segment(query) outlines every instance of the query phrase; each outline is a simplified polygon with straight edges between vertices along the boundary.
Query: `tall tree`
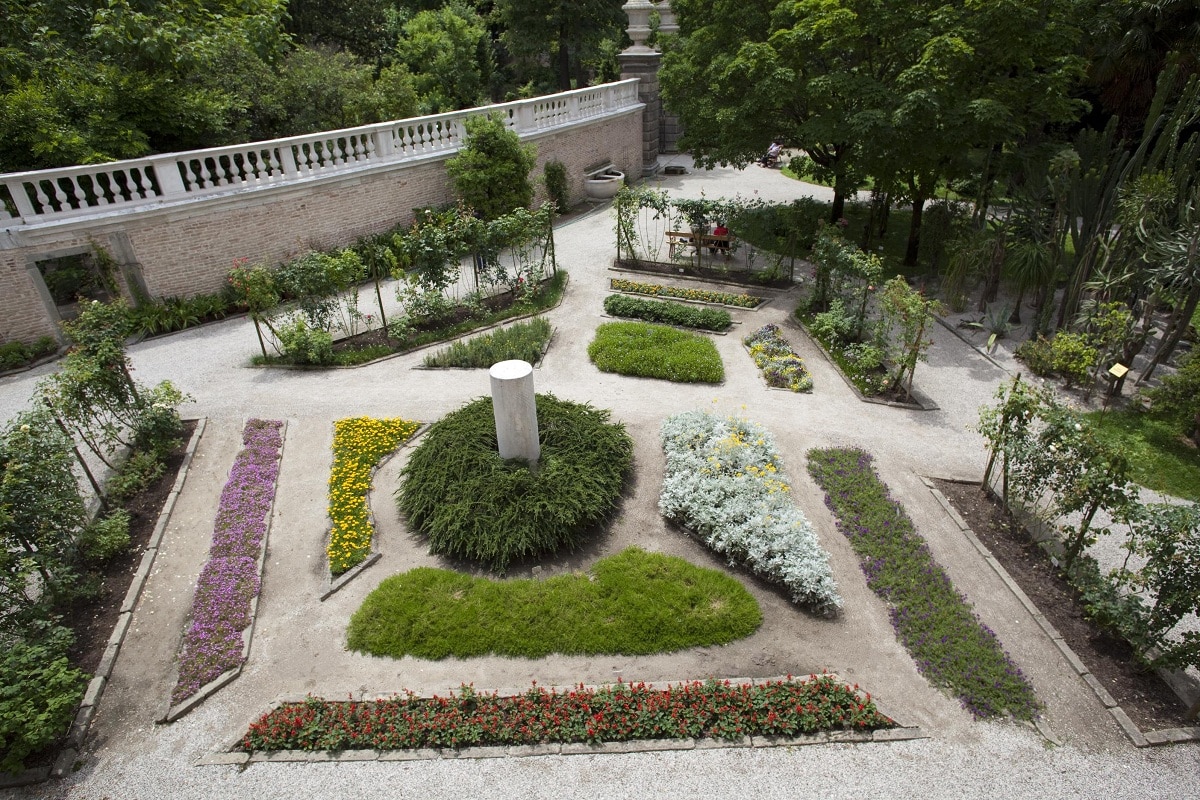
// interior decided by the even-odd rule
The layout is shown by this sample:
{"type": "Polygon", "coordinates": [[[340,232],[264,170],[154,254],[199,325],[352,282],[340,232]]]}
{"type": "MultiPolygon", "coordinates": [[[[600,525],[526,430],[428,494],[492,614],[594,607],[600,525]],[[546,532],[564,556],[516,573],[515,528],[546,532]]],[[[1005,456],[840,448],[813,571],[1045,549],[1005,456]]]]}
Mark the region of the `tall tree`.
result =
{"type": "Polygon", "coordinates": [[[988,149],[1018,140],[1053,122],[1072,119],[1079,109],[1068,97],[1082,64],[1073,53],[1080,34],[1071,22],[1078,0],[968,0],[956,4],[942,0],[752,0],[748,2],[679,0],[674,5],[680,26],[680,38],[668,44],[661,78],[666,104],[682,117],[686,135],[680,145],[692,149],[702,164],[722,163],[747,164],[776,136],[805,151],[824,171],[835,187],[833,217],[842,215],[841,202],[866,173],[905,191],[915,210],[908,260],[916,259],[921,209],[939,180],[962,171],[972,148],[988,149]]]}
{"type": "Polygon", "coordinates": [[[421,11],[404,25],[404,36],[396,45],[396,59],[408,65],[414,76],[423,113],[436,113],[470,107],[484,102],[493,66],[492,56],[484,22],[477,12],[459,0],[447,4],[436,11],[421,11]]]}
{"type": "Polygon", "coordinates": [[[579,87],[586,85],[585,61],[595,56],[603,39],[620,40],[627,22],[620,0],[501,0],[495,0],[491,16],[503,27],[502,40],[508,51],[516,58],[538,59],[549,56],[554,65],[560,90],[570,90],[574,81],[579,87]]]}

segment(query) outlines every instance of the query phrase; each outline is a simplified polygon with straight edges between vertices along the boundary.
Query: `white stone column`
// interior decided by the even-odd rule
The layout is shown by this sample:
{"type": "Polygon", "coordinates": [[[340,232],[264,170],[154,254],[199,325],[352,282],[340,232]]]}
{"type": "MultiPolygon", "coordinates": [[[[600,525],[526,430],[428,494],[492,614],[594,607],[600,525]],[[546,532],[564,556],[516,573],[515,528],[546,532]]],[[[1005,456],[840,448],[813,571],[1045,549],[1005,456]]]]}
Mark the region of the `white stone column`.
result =
{"type": "Polygon", "coordinates": [[[540,448],[532,365],[522,360],[508,360],[494,364],[489,372],[499,453],[504,460],[519,459],[536,466],[540,456],[540,448]]]}

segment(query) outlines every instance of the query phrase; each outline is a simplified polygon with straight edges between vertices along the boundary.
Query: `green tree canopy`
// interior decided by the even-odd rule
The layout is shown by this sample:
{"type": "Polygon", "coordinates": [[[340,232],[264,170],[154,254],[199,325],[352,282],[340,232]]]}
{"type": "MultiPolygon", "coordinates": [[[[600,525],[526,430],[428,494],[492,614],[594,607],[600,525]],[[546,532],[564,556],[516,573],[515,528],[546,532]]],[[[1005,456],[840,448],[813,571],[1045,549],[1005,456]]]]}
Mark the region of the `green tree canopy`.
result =
{"type": "Polygon", "coordinates": [[[421,109],[425,113],[436,113],[466,108],[486,102],[486,92],[491,76],[493,61],[485,24],[479,14],[460,0],[454,0],[436,11],[421,11],[403,26],[404,37],[396,44],[396,59],[407,65],[414,75],[421,109]]]}
{"type": "Polygon", "coordinates": [[[519,59],[535,62],[547,59],[554,65],[558,89],[564,91],[587,84],[586,62],[598,55],[603,41],[621,41],[627,20],[619,0],[495,0],[491,17],[499,22],[503,31],[502,40],[509,53],[519,59]]]}
{"type": "Polygon", "coordinates": [[[774,138],[805,151],[835,185],[834,218],[841,216],[843,199],[868,175],[908,196],[918,210],[938,180],[963,173],[970,151],[1012,144],[1042,132],[1048,123],[1072,120],[1079,110],[1069,95],[1083,68],[1075,52],[1081,35],[1074,23],[1078,0],[968,0],[959,4],[938,0],[756,0],[678,1],[674,3],[681,35],[668,43],[660,77],[667,106],[679,114],[686,130],[681,146],[691,149],[702,164],[729,163],[743,165],[760,155],[774,138]]]}

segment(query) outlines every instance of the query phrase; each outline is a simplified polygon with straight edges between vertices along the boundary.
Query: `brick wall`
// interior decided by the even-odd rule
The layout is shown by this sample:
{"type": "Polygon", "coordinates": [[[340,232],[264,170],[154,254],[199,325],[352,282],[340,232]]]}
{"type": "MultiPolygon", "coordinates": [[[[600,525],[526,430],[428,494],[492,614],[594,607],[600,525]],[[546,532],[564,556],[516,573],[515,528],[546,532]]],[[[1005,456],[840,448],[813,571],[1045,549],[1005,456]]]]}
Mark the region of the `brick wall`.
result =
{"type": "MultiPolygon", "coordinates": [[[[308,249],[323,249],[350,244],[360,237],[411,223],[413,208],[446,204],[454,199],[442,157],[299,183],[195,200],[168,208],[147,209],[11,232],[0,243],[0,339],[29,341],[56,333],[56,317],[26,265],[68,250],[102,246],[124,263],[134,265],[151,297],[187,296],[221,290],[235,259],[246,258],[253,263],[279,264],[308,249]]],[[[546,199],[541,177],[544,164],[554,159],[566,164],[573,204],[584,200],[583,169],[599,161],[611,161],[633,181],[641,176],[643,112],[639,109],[617,117],[583,123],[526,139],[537,146],[539,160],[531,176],[537,188],[536,203],[546,199]]]]}

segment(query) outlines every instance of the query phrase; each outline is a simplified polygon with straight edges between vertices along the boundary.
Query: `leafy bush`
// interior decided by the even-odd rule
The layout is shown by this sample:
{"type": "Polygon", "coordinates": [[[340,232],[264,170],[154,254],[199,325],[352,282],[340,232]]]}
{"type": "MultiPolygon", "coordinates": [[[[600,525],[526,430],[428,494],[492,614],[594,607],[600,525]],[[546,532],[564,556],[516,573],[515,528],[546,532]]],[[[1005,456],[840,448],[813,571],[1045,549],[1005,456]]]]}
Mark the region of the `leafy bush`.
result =
{"type": "Polygon", "coordinates": [[[564,548],[573,549],[589,530],[605,522],[615,509],[632,461],[632,442],[622,425],[608,422],[609,413],[584,404],[566,402],[548,394],[535,397],[542,456],[535,470],[520,461],[505,461],[499,456],[491,397],[479,398],[432,425],[403,470],[397,502],[413,529],[427,536],[433,553],[480,562],[501,573],[513,560],[552,554],[564,548]]]}
{"type": "Polygon", "coordinates": [[[664,516],[680,524],[709,547],[764,578],[782,585],[791,593],[793,601],[830,615],[842,606],[826,554],[803,513],[791,502],[789,486],[781,479],[779,457],[768,431],[743,419],[718,417],[701,412],[687,412],[669,417],[662,426],[661,439],[666,455],[666,470],[659,505],[664,516]]]}
{"type": "Polygon", "coordinates": [[[87,676],[69,664],[67,650],[71,641],[71,632],[65,628],[55,627],[39,641],[16,640],[6,643],[0,656],[0,754],[0,771],[15,773],[23,769],[28,756],[52,744],[68,730],[84,692],[87,676]]]}
{"type": "Polygon", "coordinates": [[[138,451],[131,454],[118,470],[107,479],[105,486],[107,498],[114,503],[122,503],[136,496],[162,475],[165,468],[163,463],[153,452],[138,451]]]}
{"type": "Polygon", "coordinates": [[[566,167],[561,161],[554,160],[547,163],[544,168],[544,177],[547,193],[553,202],[557,213],[564,214],[570,210],[569,197],[569,180],[566,167]]]}
{"type": "Polygon", "coordinates": [[[1039,335],[1036,340],[1028,340],[1017,347],[1014,355],[1025,363],[1034,374],[1043,377],[1056,374],[1062,377],[1068,386],[1087,383],[1089,374],[1099,358],[1097,349],[1089,344],[1086,336],[1065,331],[1060,331],[1050,341],[1039,335]]]}
{"type": "Polygon", "coordinates": [[[780,335],[778,325],[768,324],[743,339],[743,343],[748,347],[751,356],[770,386],[778,388],[785,388],[794,392],[811,391],[813,386],[813,380],[803,361],[791,348],[787,341],[780,335]]]}
{"type": "Polygon", "coordinates": [[[79,544],[84,559],[94,563],[104,563],[129,549],[130,541],[130,514],[123,509],[115,509],[104,517],[96,520],[84,528],[80,535],[79,544]]]}
{"type": "Polygon", "coordinates": [[[1023,361],[1032,373],[1040,377],[1046,377],[1052,375],[1054,371],[1054,358],[1051,343],[1043,336],[1039,334],[1036,339],[1029,339],[1019,345],[1014,352],[1015,357],[1023,361]]]}
{"type": "Polygon", "coordinates": [[[543,316],[475,337],[465,342],[459,341],[425,358],[424,365],[430,367],[485,368],[504,360],[522,360],[534,364],[541,360],[543,351],[553,332],[551,325],[543,316]]]}
{"type": "Polygon", "coordinates": [[[994,717],[1009,713],[1020,719],[1032,719],[1041,707],[1029,682],[1005,652],[994,633],[982,623],[936,561],[905,512],[873,470],[869,454],[857,449],[810,450],[808,470],[826,495],[826,502],[837,518],[838,528],[846,535],[859,558],[868,586],[891,605],[890,613],[897,635],[916,662],[918,670],[937,686],[950,690],[975,717],[994,717]]]}
{"type": "Polygon", "coordinates": [[[763,298],[746,294],[737,294],[698,289],[672,287],[655,284],[648,284],[624,279],[610,278],[610,288],[614,291],[654,296],[671,297],[680,299],[718,304],[742,308],[755,308],[763,302],[763,298]]]}
{"type": "Polygon", "coordinates": [[[675,302],[648,300],[616,294],[608,296],[604,301],[605,312],[613,316],[628,318],[712,331],[725,331],[733,324],[729,312],[719,309],[699,308],[675,302]]]}
{"type": "Polygon", "coordinates": [[[839,298],[832,301],[828,310],[814,314],[807,323],[810,332],[822,342],[839,343],[844,343],[852,341],[855,327],[855,319],[847,314],[843,301],[839,298]]]}
{"type": "Polygon", "coordinates": [[[299,365],[327,365],[333,363],[332,335],[322,329],[311,327],[303,316],[297,315],[289,322],[279,326],[277,332],[283,357],[291,363],[299,365]]]}
{"type": "Polygon", "coordinates": [[[536,148],[522,144],[517,134],[507,129],[499,115],[468,117],[464,122],[466,139],[458,154],[446,162],[446,168],[459,199],[485,219],[493,220],[517,208],[527,208],[533,200],[533,189],[528,176],[536,161],[536,148]]]}
{"type": "Polygon", "coordinates": [[[415,433],[420,424],[397,418],[379,419],[358,417],[334,421],[333,459],[329,482],[328,513],[332,524],[327,552],[331,574],[339,575],[365,560],[370,552],[374,532],[366,496],[372,488],[371,479],[373,470],[384,456],[392,452],[415,433]]]}
{"type": "Polygon", "coordinates": [[[46,355],[54,353],[58,347],[57,341],[48,336],[42,336],[31,345],[18,341],[11,341],[0,344],[0,371],[22,367],[46,355]]]}
{"type": "Polygon", "coordinates": [[[492,654],[510,657],[539,658],[554,654],[651,654],[726,643],[749,636],[763,621],[757,603],[738,581],[714,570],[695,567],[682,559],[632,548],[599,561],[585,574],[567,574],[544,580],[490,580],[441,569],[419,568],[390,577],[369,595],[348,624],[348,648],[374,655],[398,658],[408,655],[427,659],[468,658],[492,654]]]}
{"type": "Polygon", "coordinates": [[[643,683],[554,691],[535,685],[522,695],[506,697],[478,692],[464,684],[456,697],[420,699],[411,693],[376,702],[335,702],[313,697],[273,709],[251,725],[240,746],[244,751],[447,748],[495,745],[529,745],[547,742],[595,742],[674,738],[741,739],[750,735],[798,735],[830,730],[864,731],[895,726],[894,722],[878,712],[870,696],[825,675],[808,678],[735,685],[727,681],[687,682],[656,690],[643,683]]]}
{"type": "Polygon", "coordinates": [[[1196,351],[1192,350],[1180,359],[1177,372],[1163,377],[1160,385],[1144,392],[1151,401],[1154,415],[1170,421],[1179,431],[1195,441],[1200,441],[1200,357],[1196,357],[1196,351]]]}
{"type": "Polygon", "coordinates": [[[631,376],[654,378],[687,383],[720,383],[724,378],[723,365],[714,343],[703,336],[659,325],[630,322],[613,322],[600,325],[597,329],[595,339],[588,346],[588,356],[601,371],[631,376]]]}

